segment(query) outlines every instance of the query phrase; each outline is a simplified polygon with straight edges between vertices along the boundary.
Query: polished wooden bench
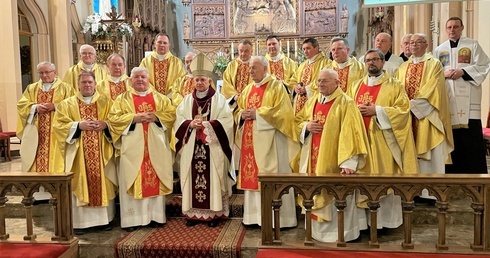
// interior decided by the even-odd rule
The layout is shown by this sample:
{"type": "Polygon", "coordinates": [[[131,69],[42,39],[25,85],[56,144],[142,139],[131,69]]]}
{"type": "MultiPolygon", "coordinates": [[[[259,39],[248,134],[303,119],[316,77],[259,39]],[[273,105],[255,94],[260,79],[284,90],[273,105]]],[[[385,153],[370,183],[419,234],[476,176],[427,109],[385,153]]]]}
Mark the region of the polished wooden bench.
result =
{"type": "Polygon", "coordinates": [[[58,174],[48,174],[31,172],[27,173],[17,172],[0,172],[0,249],[23,248],[32,248],[37,246],[39,250],[43,250],[42,245],[51,245],[45,251],[55,248],[54,244],[66,249],[60,257],[78,257],[78,239],[74,237],[73,232],[71,188],[71,180],[74,173],[58,174]],[[42,185],[45,190],[51,193],[52,197],[49,202],[52,206],[53,211],[54,235],[49,238],[37,237],[33,232],[32,208],[34,202],[33,193],[37,192],[42,185]],[[6,230],[6,215],[5,211],[8,200],[7,195],[15,191],[21,193],[23,197],[22,202],[24,206],[26,217],[26,235],[22,236],[14,235],[10,235],[6,230]],[[25,245],[17,245],[20,243],[25,245]]]}
{"type": "Polygon", "coordinates": [[[357,174],[353,175],[325,174],[320,175],[310,174],[268,174],[260,173],[259,177],[262,206],[262,246],[266,248],[276,246],[300,248],[333,248],[346,250],[351,249],[359,250],[363,249],[380,251],[387,250],[414,251],[414,249],[436,252],[451,250],[466,253],[490,252],[490,175],[486,174],[480,175],[457,174],[447,175],[442,174],[395,175],[367,175],[357,174]],[[448,246],[446,242],[446,212],[449,207],[449,197],[461,189],[472,200],[471,205],[474,215],[474,235],[472,244],[466,248],[448,246]],[[412,244],[411,221],[412,211],[415,206],[412,198],[419,195],[424,188],[428,189],[430,194],[438,199],[436,204],[438,215],[438,237],[436,246],[416,245],[412,244]],[[378,201],[391,188],[402,200],[404,240],[400,246],[379,245],[377,233],[377,211],[380,206],[378,201]],[[368,205],[371,215],[370,240],[368,244],[362,243],[346,243],[344,239],[343,211],[346,206],[346,197],[357,190],[368,198],[368,205]],[[335,197],[334,204],[338,211],[338,239],[336,243],[320,243],[312,240],[311,231],[311,209],[313,205],[313,196],[320,193],[322,188],[335,197]],[[306,230],[305,239],[302,243],[297,241],[282,242],[279,225],[281,200],[281,196],[289,191],[290,187],[294,187],[295,193],[303,197],[303,205],[306,210],[305,216],[306,230]],[[273,229],[273,216],[276,227],[273,229]]]}

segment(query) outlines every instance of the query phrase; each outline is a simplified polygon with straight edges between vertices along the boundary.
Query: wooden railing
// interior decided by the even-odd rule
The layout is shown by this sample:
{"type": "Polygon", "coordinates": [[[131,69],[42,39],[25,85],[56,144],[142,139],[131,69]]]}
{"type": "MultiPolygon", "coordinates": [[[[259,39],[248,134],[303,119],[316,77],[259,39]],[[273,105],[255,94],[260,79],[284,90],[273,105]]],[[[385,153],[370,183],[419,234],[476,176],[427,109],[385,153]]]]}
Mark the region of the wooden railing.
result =
{"type": "MultiPolygon", "coordinates": [[[[450,249],[446,242],[446,212],[449,206],[448,197],[454,194],[460,189],[472,199],[471,205],[474,215],[474,232],[473,243],[466,249],[471,252],[490,251],[490,175],[468,175],[459,174],[447,175],[441,174],[419,175],[351,175],[329,174],[318,175],[312,174],[259,174],[262,206],[262,246],[285,245],[281,239],[279,224],[280,216],[281,196],[287,193],[292,186],[296,193],[304,198],[303,205],[306,211],[305,216],[306,230],[305,239],[302,243],[294,242],[287,242],[293,246],[305,248],[318,248],[323,245],[338,248],[354,247],[359,243],[345,243],[343,231],[343,216],[346,205],[346,197],[356,190],[368,197],[368,205],[371,216],[370,240],[367,247],[381,250],[385,248],[393,251],[392,246],[379,245],[377,233],[377,211],[380,206],[379,199],[386,194],[388,189],[393,189],[395,194],[400,196],[402,201],[404,238],[400,250],[410,250],[416,248],[412,242],[411,221],[412,211],[414,207],[413,196],[418,196],[424,188],[429,190],[430,195],[434,196],[438,199],[436,205],[438,212],[438,239],[435,247],[421,246],[421,249],[438,251],[450,249]],[[312,241],[311,222],[311,209],[314,205],[313,196],[320,193],[322,188],[335,197],[335,205],[338,211],[338,239],[336,243],[325,244],[312,241]],[[273,229],[273,215],[274,217],[275,229],[273,229]]],[[[460,250],[460,247],[450,247],[460,250]]]]}
{"type": "Polygon", "coordinates": [[[6,214],[5,210],[8,199],[7,195],[14,191],[13,187],[23,195],[22,203],[24,207],[26,215],[26,235],[22,237],[24,241],[32,241],[36,240],[36,236],[33,232],[32,207],[34,201],[33,194],[38,191],[40,186],[43,186],[46,191],[51,193],[52,197],[49,202],[52,206],[54,217],[54,236],[51,237],[51,241],[61,243],[70,243],[70,244],[78,240],[73,236],[73,232],[71,188],[72,173],[62,174],[49,174],[29,172],[30,173],[12,172],[0,172],[0,242],[15,242],[19,240],[11,236],[6,231],[6,214]]]}

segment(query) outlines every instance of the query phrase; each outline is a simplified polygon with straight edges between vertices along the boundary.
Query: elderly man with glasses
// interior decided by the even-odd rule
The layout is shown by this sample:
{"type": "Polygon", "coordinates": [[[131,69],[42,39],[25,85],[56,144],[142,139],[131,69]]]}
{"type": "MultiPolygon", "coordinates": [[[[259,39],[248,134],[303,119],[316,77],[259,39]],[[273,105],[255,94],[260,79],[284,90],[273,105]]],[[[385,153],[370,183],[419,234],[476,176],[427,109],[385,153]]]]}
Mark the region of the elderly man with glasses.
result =
{"type": "Polygon", "coordinates": [[[90,45],[85,44],[80,47],[79,53],[80,61],[76,64],[69,68],[69,69],[65,74],[63,78],[64,82],[71,85],[76,93],[78,90],[78,76],[81,72],[85,71],[94,73],[96,77],[96,81],[100,81],[105,79],[108,77],[106,69],[102,66],[98,65],[96,62],[96,51],[94,47],[90,45]]]}

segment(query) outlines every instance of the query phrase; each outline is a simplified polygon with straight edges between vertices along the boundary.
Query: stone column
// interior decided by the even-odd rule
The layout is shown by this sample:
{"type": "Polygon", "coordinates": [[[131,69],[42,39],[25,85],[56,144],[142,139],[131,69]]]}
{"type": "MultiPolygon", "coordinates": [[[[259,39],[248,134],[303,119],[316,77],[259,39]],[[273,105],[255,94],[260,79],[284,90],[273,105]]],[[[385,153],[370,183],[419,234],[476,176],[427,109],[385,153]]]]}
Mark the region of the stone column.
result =
{"type": "Polygon", "coordinates": [[[0,31],[2,31],[2,40],[0,40],[0,49],[2,49],[2,58],[0,58],[0,65],[3,69],[0,69],[0,118],[2,121],[2,126],[4,131],[16,131],[17,111],[16,104],[22,93],[21,67],[20,58],[19,33],[18,22],[18,13],[17,0],[11,0],[9,1],[3,1],[0,10],[0,31]]]}
{"type": "Polygon", "coordinates": [[[69,67],[73,66],[72,39],[72,31],[70,15],[71,15],[70,5],[70,1],[65,0],[63,1],[48,1],[48,25],[50,33],[50,38],[51,46],[50,44],[52,59],[51,57],[52,62],[56,65],[58,74],[62,77],[69,67]]]}

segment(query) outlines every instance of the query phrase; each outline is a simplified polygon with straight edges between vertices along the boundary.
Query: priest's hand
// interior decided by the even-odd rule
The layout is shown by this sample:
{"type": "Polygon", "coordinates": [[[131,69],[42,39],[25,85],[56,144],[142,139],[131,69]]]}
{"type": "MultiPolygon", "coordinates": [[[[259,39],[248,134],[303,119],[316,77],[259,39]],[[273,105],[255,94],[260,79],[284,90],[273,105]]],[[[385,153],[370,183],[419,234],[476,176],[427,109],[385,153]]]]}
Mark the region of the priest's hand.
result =
{"type": "Polygon", "coordinates": [[[193,120],[192,120],[189,126],[194,129],[198,130],[202,129],[202,121],[203,123],[202,119],[195,119],[193,120]]]}
{"type": "Polygon", "coordinates": [[[243,120],[255,120],[256,118],[256,110],[254,109],[247,109],[242,112],[241,116],[243,120]]]}
{"type": "Polygon", "coordinates": [[[45,105],[49,103],[43,103],[41,104],[37,104],[36,107],[36,112],[40,114],[42,114],[50,112],[49,106],[45,105]]]}
{"type": "Polygon", "coordinates": [[[145,113],[146,115],[145,119],[147,123],[149,123],[156,122],[158,119],[154,113],[152,112],[149,112],[145,113]]]}
{"type": "Polygon", "coordinates": [[[79,122],[79,129],[83,131],[90,130],[95,130],[96,126],[96,121],[86,120],[84,120],[79,122]]]}
{"type": "Polygon", "coordinates": [[[360,111],[362,116],[366,117],[370,117],[376,115],[376,107],[373,103],[369,102],[366,102],[368,103],[358,105],[358,107],[360,111]]]}
{"type": "Polygon", "coordinates": [[[107,128],[107,125],[105,121],[102,121],[98,120],[96,121],[92,121],[93,123],[92,122],[93,128],[93,130],[98,131],[102,131],[107,128]]]}
{"type": "Polygon", "coordinates": [[[342,168],[341,170],[341,174],[354,174],[357,172],[354,170],[346,168],[342,168]]]}
{"type": "Polygon", "coordinates": [[[308,131],[314,134],[317,133],[321,133],[323,129],[323,126],[317,122],[319,121],[317,120],[313,120],[309,122],[308,121],[306,128],[308,131]]]}
{"type": "Polygon", "coordinates": [[[298,84],[294,87],[294,89],[296,93],[297,94],[302,95],[306,94],[306,89],[303,85],[302,83],[298,84]]]}
{"type": "Polygon", "coordinates": [[[444,72],[445,78],[450,79],[451,79],[455,80],[460,78],[464,75],[464,71],[461,69],[450,69],[444,72]]]}
{"type": "Polygon", "coordinates": [[[54,111],[55,109],[55,105],[52,103],[44,103],[43,105],[46,107],[48,112],[54,111]]]}
{"type": "Polygon", "coordinates": [[[138,113],[134,115],[133,120],[134,123],[143,123],[143,115],[145,114],[141,113],[138,113]]]}

